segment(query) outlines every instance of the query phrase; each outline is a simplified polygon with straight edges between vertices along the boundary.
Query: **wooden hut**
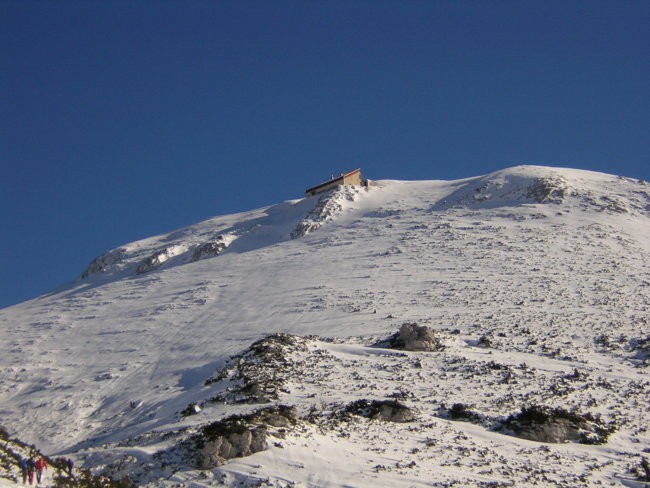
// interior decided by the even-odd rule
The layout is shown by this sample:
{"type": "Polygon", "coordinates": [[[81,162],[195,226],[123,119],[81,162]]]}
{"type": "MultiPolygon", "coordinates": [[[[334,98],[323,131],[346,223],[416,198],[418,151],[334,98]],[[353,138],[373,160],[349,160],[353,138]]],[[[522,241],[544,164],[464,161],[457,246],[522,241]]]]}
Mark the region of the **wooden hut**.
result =
{"type": "Polygon", "coordinates": [[[342,173],[337,177],[333,176],[330,180],[310,188],[305,191],[305,196],[312,196],[321,193],[337,186],[356,185],[362,185],[361,171],[360,169],[356,169],[348,173],[342,173]]]}

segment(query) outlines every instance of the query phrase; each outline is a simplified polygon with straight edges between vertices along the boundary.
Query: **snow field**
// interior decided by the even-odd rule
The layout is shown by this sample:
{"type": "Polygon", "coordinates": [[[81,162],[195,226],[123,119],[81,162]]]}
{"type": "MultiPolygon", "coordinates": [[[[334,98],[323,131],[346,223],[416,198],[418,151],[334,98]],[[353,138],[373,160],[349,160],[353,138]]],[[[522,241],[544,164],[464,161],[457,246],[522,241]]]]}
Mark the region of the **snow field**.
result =
{"type": "Polygon", "coordinates": [[[252,486],[559,486],[635,485],[633,470],[650,448],[647,368],[650,241],[650,186],[633,180],[577,170],[522,166],[482,177],[452,182],[382,182],[370,191],[344,191],[230,216],[218,217],[172,233],[129,244],[89,276],[37,299],[0,311],[0,410],[4,427],[49,453],[72,453],[89,466],[121,466],[141,484],[203,486],[219,482],[252,486]],[[288,369],[284,389],[274,401],[321,413],[317,424],[306,422],[266,450],[207,471],[196,470],[188,460],[160,457],[189,432],[210,421],[259,408],[262,404],[206,404],[200,414],[182,419],[178,414],[191,403],[201,403],[236,383],[203,383],[256,341],[278,331],[306,338],[308,351],[288,351],[294,365],[288,369]],[[535,443],[494,430],[495,423],[531,403],[592,414],[617,427],[606,445],[535,443]],[[415,422],[398,423],[362,418],[340,421],[326,417],[356,399],[397,399],[418,413],[415,422]],[[372,347],[408,321],[433,328],[447,347],[438,353],[398,352],[372,347]],[[220,236],[228,244],[213,257],[192,261],[193,249],[220,236]],[[480,418],[476,423],[449,419],[449,408],[456,403],[465,405],[480,418]],[[168,258],[147,272],[135,273],[142,261],[169,248],[168,258]],[[294,230],[309,230],[291,240],[294,230]]]}

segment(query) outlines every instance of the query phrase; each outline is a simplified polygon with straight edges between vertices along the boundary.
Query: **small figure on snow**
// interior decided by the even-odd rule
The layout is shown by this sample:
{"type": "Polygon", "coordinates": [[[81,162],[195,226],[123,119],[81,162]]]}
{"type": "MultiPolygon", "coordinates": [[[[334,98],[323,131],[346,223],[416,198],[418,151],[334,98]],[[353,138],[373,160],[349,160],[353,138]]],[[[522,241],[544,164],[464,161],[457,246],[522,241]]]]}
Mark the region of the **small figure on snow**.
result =
{"type": "Polygon", "coordinates": [[[72,459],[68,458],[67,461],[67,466],[70,477],[74,477],[73,472],[73,470],[74,464],[72,459]]]}
{"type": "Polygon", "coordinates": [[[21,457],[19,464],[20,469],[21,471],[22,479],[22,483],[25,484],[27,480],[28,470],[27,460],[25,458],[21,457]]]}
{"type": "Polygon", "coordinates": [[[47,463],[43,457],[38,457],[40,458],[36,461],[37,479],[37,483],[40,484],[41,482],[43,469],[47,469],[48,466],[47,463]]]}
{"type": "Polygon", "coordinates": [[[26,461],[27,467],[27,471],[29,484],[32,485],[34,478],[34,472],[36,467],[36,463],[32,457],[31,457],[26,461]]]}

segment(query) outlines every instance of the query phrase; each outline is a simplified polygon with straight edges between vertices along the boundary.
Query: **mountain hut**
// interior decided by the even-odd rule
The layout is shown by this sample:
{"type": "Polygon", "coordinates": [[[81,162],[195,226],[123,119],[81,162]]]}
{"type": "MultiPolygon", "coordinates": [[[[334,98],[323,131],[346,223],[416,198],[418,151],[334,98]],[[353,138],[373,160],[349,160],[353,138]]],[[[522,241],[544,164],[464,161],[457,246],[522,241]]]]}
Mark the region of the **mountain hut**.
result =
{"type": "Polygon", "coordinates": [[[342,173],[337,177],[332,176],[330,180],[322,183],[306,190],[305,193],[306,197],[311,196],[321,193],[337,186],[358,185],[366,184],[362,181],[360,169],[356,169],[348,173],[342,173]]]}

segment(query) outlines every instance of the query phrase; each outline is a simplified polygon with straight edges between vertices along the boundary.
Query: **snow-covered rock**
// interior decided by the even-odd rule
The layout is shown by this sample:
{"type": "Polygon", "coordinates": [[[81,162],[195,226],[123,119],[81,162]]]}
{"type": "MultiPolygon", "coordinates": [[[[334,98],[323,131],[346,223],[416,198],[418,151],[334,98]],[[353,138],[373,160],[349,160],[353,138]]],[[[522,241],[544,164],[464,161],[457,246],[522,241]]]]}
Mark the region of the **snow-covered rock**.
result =
{"type": "Polygon", "coordinates": [[[82,274],[81,277],[86,278],[92,275],[105,272],[111,268],[123,262],[126,254],[126,250],[122,248],[119,248],[99,256],[93,260],[82,274]]]}
{"type": "Polygon", "coordinates": [[[181,254],[186,250],[185,246],[179,245],[174,245],[161,250],[156,251],[141,262],[135,269],[136,274],[142,274],[157,268],[174,256],[181,254]]]}
{"type": "Polygon", "coordinates": [[[233,235],[219,235],[213,240],[203,243],[196,247],[192,254],[191,260],[194,261],[218,256],[225,250],[236,237],[233,235]]]}
{"type": "Polygon", "coordinates": [[[189,457],[196,458],[198,465],[201,469],[209,469],[222,465],[230,459],[237,457],[245,457],[266,449],[268,445],[269,436],[283,438],[287,428],[291,428],[297,421],[295,409],[282,406],[262,409],[256,411],[248,415],[236,415],[203,426],[200,432],[182,443],[182,448],[186,450],[189,457]]]}
{"type": "MultiPolygon", "coordinates": [[[[341,186],[320,194],[317,199],[317,203],[304,219],[300,221],[290,235],[292,239],[303,237],[310,233],[315,231],[322,227],[325,223],[334,219],[343,212],[346,207],[350,202],[354,202],[364,190],[363,187],[351,186],[341,186]]],[[[316,200],[315,196],[309,199],[316,200]]]]}
{"type": "Polygon", "coordinates": [[[519,437],[539,442],[551,443],[578,442],[585,444],[604,444],[611,433],[615,432],[615,427],[611,425],[607,426],[602,424],[599,420],[590,415],[583,415],[573,412],[569,412],[561,408],[550,409],[534,406],[522,408],[521,412],[508,417],[501,427],[512,432],[519,437]]]}

